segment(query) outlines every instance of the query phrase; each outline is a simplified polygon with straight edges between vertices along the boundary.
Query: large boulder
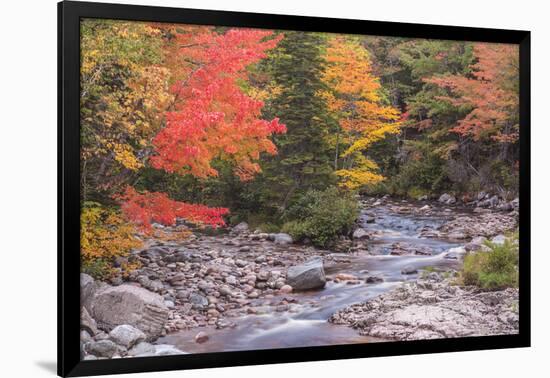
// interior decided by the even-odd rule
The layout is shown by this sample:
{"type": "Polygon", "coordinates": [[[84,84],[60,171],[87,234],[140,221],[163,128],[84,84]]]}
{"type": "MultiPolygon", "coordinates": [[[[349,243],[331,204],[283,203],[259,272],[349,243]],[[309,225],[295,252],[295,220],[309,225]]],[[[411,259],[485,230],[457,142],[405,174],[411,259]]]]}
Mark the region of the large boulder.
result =
{"type": "Polygon", "coordinates": [[[85,307],[81,307],[80,324],[80,328],[81,330],[85,330],[89,335],[93,336],[97,334],[98,334],[98,330],[96,322],[89,314],[85,307]]]}
{"type": "Polygon", "coordinates": [[[169,311],[161,296],[139,287],[125,284],[119,286],[107,288],[96,294],[95,299],[92,305],[92,315],[99,327],[105,330],[110,331],[119,325],[128,324],[142,331],[146,336],[148,340],[152,340],[160,336],[167,320],[169,311]]]}
{"type": "Polygon", "coordinates": [[[95,295],[102,287],[107,286],[99,281],[95,281],[90,275],[84,273],[80,273],[80,291],[81,297],[80,295],[81,304],[90,314],[91,310],[91,304],[95,295]]]}
{"type": "Polygon", "coordinates": [[[289,267],[287,274],[287,283],[296,291],[322,288],[326,285],[326,281],[322,258],[317,256],[299,265],[289,267]]]}

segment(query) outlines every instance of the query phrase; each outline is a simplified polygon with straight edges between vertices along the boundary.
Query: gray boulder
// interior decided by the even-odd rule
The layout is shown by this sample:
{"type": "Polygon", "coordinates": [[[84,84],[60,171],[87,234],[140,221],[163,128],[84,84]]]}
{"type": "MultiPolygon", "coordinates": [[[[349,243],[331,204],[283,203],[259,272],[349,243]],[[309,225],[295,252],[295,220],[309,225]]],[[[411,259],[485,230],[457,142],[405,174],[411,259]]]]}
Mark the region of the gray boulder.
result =
{"type": "Polygon", "coordinates": [[[80,281],[81,305],[89,312],[91,312],[91,304],[96,293],[103,287],[107,285],[93,279],[90,275],[81,272],[80,277],[80,281]]]}
{"type": "Polygon", "coordinates": [[[446,193],[445,193],[439,197],[438,201],[445,204],[451,205],[456,203],[456,198],[453,196],[446,193]]]}
{"type": "Polygon", "coordinates": [[[207,298],[199,294],[195,293],[191,293],[189,297],[189,302],[191,303],[193,308],[198,309],[203,309],[207,307],[209,303],[207,298]]]}
{"type": "Polygon", "coordinates": [[[101,340],[88,343],[86,348],[87,352],[98,357],[112,358],[115,354],[119,354],[123,349],[111,340],[101,340]]]}
{"type": "Polygon", "coordinates": [[[409,275],[418,273],[418,271],[415,267],[411,266],[406,266],[401,270],[401,274],[405,275],[409,275]]]}
{"type": "Polygon", "coordinates": [[[164,302],[164,299],[159,295],[142,288],[126,284],[114,287],[110,287],[98,293],[96,296],[92,306],[92,315],[100,328],[105,330],[110,331],[119,325],[128,324],[142,331],[146,336],[148,340],[152,340],[160,336],[167,320],[169,311],[164,302]]]}
{"type": "Polygon", "coordinates": [[[249,231],[249,226],[246,222],[242,222],[234,226],[232,230],[235,232],[240,233],[249,231]]]}
{"type": "Polygon", "coordinates": [[[149,343],[145,342],[140,342],[140,343],[136,345],[131,349],[128,351],[128,355],[133,357],[138,356],[146,356],[146,355],[150,356],[154,355],[155,351],[155,346],[149,343]]]}
{"type": "Polygon", "coordinates": [[[325,274],[323,266],[323,262],[321,257],[316,256],[302,264],[289,267],[287,274],[287,278],[286,282],[292,287],[294,291],[323,288],[325,286],[326,282],[325,274]]]}
{"type": "Polygon", "coordinates": [[[146,336],[143,332],[136,328],[129,325],[119,325],[112,330],[109,334],[110,341],[111,340],[119,345],[121,345],[128,349],[140,342],[145,340],[146,336]]]}
{"type": "Polygon", "coordinates": [[[275,244],[279,244],[283,245],[292,244],[293,242],[293,240],[291,236],[285,233],[277,233],[273,235],[273,240],[275,244]]]}
{"type": "Polygon", "coordinates": [[[98,330],[96,322],[89,314],[85,307],[81,307],[80,322],[80,328],[81,330],[85,330],[87,332],[92,336],[98,334],[98,330]]]}

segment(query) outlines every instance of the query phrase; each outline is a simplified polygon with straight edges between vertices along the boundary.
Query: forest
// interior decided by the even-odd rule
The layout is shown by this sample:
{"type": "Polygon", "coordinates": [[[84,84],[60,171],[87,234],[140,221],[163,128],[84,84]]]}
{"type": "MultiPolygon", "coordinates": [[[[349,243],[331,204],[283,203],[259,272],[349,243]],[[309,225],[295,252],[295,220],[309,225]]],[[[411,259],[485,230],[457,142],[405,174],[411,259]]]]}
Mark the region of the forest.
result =
{"type": "MultiPolygon", "coordinates": [[[[346,230],[353,215],[353,205],[344,201],[351,193],[360,192],[413,197],[436,196],[449,191],[468,197],[483,191],[495,191],[511,198],[518,192],[518,122],[519,90],[517,46],[447,41],[419,40],[364,36],[335,36],[323,34],[141,24],[91,20],[82,25],[81,166],[83,221],[95,233],[102,223],[117,228],[116,249],[134,245],[128,238],[135,224],[146,231],[152,222],[173,225],[178,217],[200,224],[217,226],[244,220],[272,231],[284,228],[310,236],[321,245],[326,244],[325,235],[314,236],[316,225],[303,224],[303,207],[318,201],[324,210],[336,206],[341,214],[328,238],[346,230]],[[342,203],[340,207],[332,201],[338,198],[342,203]]],[[[99,246],[93,246],[89,253],[111,256],[99,246]]]]}
{"type": "MultiPolygon", "coordinates": [[[[519,53],[516,45],[455,41],[168,24],[88,19],[81,21],[80,168],[81,178],[81,272],[114,285],[131,280],[160,294],[176,308],[191,300],[193,314],[174,318],[173,330],[220,323],[219,300],[197,299],[176,284],[154,287],[158,272],[142,279],[148,261],[142,252],[155,245],[199,244],[214,248],[214,241],[244,229],[251,240],[274,240],[277,248],[304,249],[303,257],[276,248],[272,253],[289,264],[301,263],[314,252],[325,251],[351,254],[377,250],[369,242],[385,231],[378,229],[363,237],[357,225],[387,225],[382,220],[401,215],[399,230],[420,213],[415,236],[429,238],[425,217],[445,222],[435,238],[453,241],[435,247],[392,240],[383,248],[392,255],[434,255],[444,250],[451,254],[468,242],[495,253],[490,256],[466,255],[457,275],[461,282],[495,290],[517,286],[517,257],[513,251],[518,190],[519,152],[519,53]],[[497,235],[499,240],[476,240],[497,235]]],[[[276,278],[259,287],[260,274],[267,263],[255,256],[257,268],[241,272],[238,259],[234,261],[238,283],[220,274],[228,288],[244,290],[241,306],[270,289],[288,293],[299,288],[276,278]],[[249,290],[245,277],[256,275],[249,290]]],[[[429,263],[412,274],[439,274],[449,266],[429,263]]],[[[149,265],[152,270],[169,267],[169,280],[180,267],[166,262],[149,265]]],[[[346,272],[331,278],[333,282],[355,281],[346,272]]],[[[331,316],[332,323],[345,323],[347,314],[331,316]]],[[[373,284],[384,277],[360,277],[373,284]]],[[[398,276],[410,274],[404,269],[397,268],[398,276]]],[[[213,293],[203,288],[204,299],[213,293]]]]}

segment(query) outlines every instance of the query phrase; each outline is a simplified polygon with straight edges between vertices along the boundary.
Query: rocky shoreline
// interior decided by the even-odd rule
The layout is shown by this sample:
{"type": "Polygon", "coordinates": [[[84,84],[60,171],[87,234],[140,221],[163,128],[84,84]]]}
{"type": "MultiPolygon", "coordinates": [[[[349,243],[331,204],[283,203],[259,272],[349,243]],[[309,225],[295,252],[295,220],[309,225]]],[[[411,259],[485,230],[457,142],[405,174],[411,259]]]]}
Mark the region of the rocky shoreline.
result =
{"type": "Polygon", "coordinates": [[[359,331],[363,335],[389,340],[414,340],[458,337],[515,334],[519,332],[518,300],[518,290],[510,288],[498,291],[482,291],[473,287],[461,287],[452,284],[452,280],[443,278],[441,274],[432,272],[425,278],[409,283],[364,303],[352,305],[332,315],[329,319],[331,323],[349,326],[359,331]]]}
{"type": "MultiPolygon", "coordinates": [[[[147,240],[144,247],[120,263],[138,263],[142,266],[125,278],[115,277],[108,285],[82,273],[81,355],[85,359],[149,356],[186,353],[170,345],[155,345],[157,338],[180,331],[196,329],[195,343],[207,343],[210,335],[200,330],[206,328],[218,330],[236,328],[238,319],[248,316],[275,313],[295,313],[305,306],[319,306],[318,299],[300,295],[300,291],[322,289],[327,282],[369,286],[382,282],[383,278],[371,275],[327,274],[331,266],[348,262],[352,256],[385,254],[401,256],[430,255],[440,252],[404,243],[393,243],[389,252],[381,250],[373,241],[380,235],[378,230],[366,227],[379,221],[378,208],[382,206],[398,216],[428,218],[434,216],[443,217],[448,220],[441,226],[427,226],[420,230],[420,238],[453,239],[461,246],[445,251],[444,258],[459,260],[469,251],[484,250],[484,237],[503,239],[502,233],[517,226],[517,207],[511,204],[504,206],[501,201],[482,208],[474,204],[464,211],[457,211],[447,198],[438,202],[421,201],[417,202],[397,201],[385,197],[361,200],[363,211],[357,228],[350,237],[343,237],[331,251],[294,243],[288,234],[266,234],[258,230],[251,231],[244,222],[234,227],[229,232],[212,235],[195,232],[182,241],[147,240]]],[[[452,285],[447,272],[442,274],[433,272],[364,303],[351,305],[333,314],[328,321],[357,328],[361,334],[389,340],[396,340],[512,333],[517,332],[517,290],[485,293],[452,285]]],[[[189,229],[181,224],[174,227],[155,226],[164,232],[176,234],[189,229]]],[[[402,275],[417,274],[413,269],[402,275]]]]}

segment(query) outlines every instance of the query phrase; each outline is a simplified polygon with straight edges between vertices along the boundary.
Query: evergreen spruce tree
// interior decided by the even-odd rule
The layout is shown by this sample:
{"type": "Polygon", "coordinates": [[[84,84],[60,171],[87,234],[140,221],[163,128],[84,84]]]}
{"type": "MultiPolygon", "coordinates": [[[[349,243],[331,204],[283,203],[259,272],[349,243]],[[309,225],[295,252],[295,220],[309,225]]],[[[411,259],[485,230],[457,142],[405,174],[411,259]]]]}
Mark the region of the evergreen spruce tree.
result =
{"type": "Polygon", "coordinates": [[[272,206],[283,212],[298,197],[309,189],[324,189],[335,181],[331,164],[332,154],[327,143],[327,135],[336,124],[327,111],[325,100],[319,95],[324,86],[321,79],[324,62],[322,51],[324,44],[324,37],[320,34],[297,32],[285,32],[284,38],[265,63],[265,69],[269,72],[278,93],[266,103],[264,109],[265,117],[278,117],[287,126],[287,133],[274,138],[279,153],[269,159],[262,167],[264,173],[258,182],[263,186],[262,204],[268,207],[272,206]]]}

